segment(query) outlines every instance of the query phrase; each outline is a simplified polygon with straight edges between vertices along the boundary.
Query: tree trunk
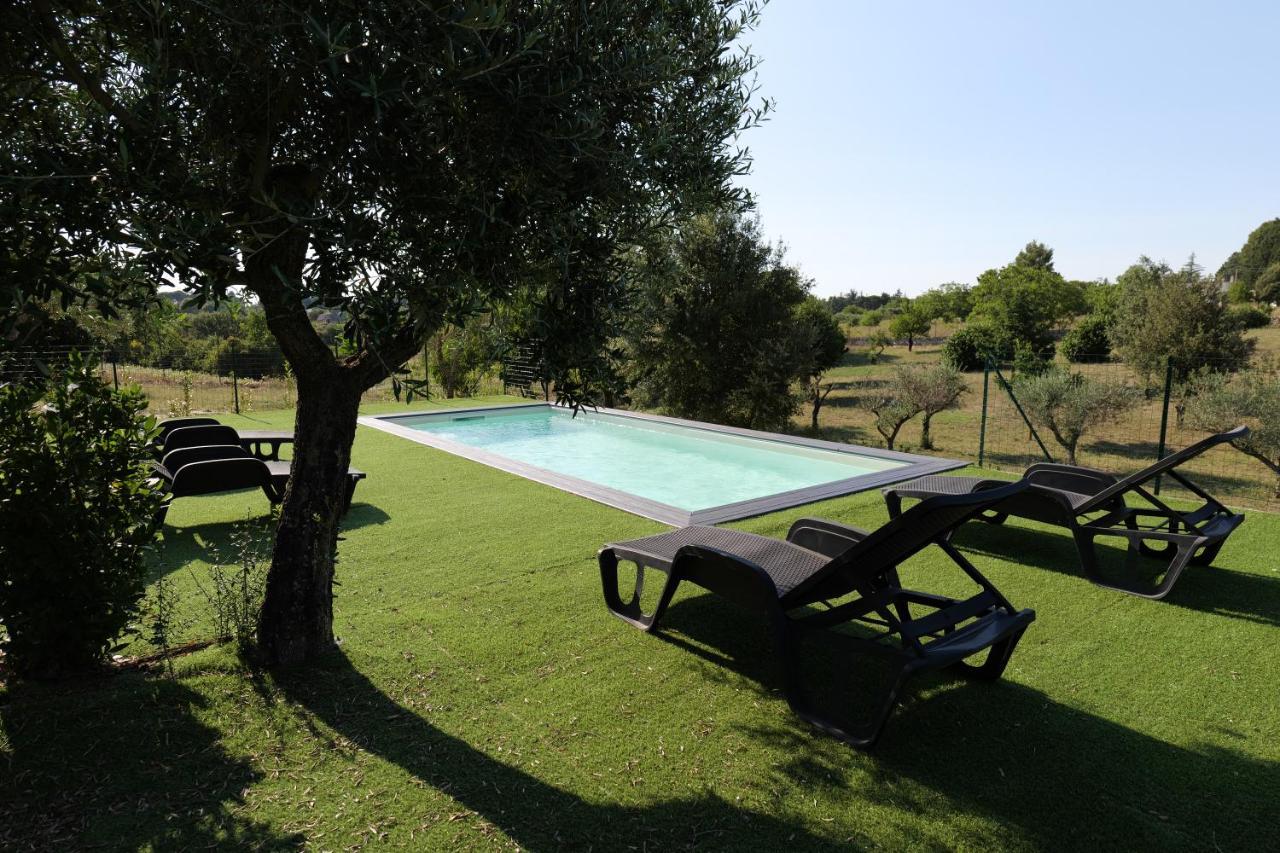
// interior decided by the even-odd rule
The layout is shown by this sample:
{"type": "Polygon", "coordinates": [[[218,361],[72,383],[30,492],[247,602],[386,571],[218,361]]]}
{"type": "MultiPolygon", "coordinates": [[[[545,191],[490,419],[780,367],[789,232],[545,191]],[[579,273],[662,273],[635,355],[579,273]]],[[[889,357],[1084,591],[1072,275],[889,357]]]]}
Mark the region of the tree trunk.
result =
{"type": "Polygon", "coordinates": [[[933,449],[933,444],[931,439],[930,426],[932,414],[925,413],[923,417],[921,438],[920,449],[927,450],[933,449]]]}
{"type": "Polygon", "coordinates": [[[332,594],[337,539],[343,511],[351,447],[354,439],[361,390],[347,370],[336,368],[299,381],[293,463],[279,522],[258,633],[260,652],[267,663],[288,665],[310,659],[334,646],[332,594]]]}
{"type": "Polygon", "coordinates": [[[816,434],[819,428],[819,412],[822,405],[822,400],[820,396],[815,395],[812,400],[812,410],[811,425],[812,431],[816,434]]]}

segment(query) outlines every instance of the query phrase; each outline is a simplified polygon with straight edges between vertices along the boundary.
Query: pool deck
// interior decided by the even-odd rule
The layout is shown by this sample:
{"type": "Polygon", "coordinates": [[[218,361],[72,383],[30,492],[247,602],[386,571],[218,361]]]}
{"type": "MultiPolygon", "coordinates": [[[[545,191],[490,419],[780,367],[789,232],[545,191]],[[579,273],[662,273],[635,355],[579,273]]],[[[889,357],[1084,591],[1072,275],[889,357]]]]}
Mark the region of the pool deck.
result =
{"type": "Polygon", "coordinates": [[[676,526],[717,523],[750,517],[825,499],[863,491],[963,467],[966,462],[746,429],[602,407],[591,412],[722,434],[904,463],[903,467],[880,471],[694,511],[651,500],[631,493],[542,468],[406,426],[396,422],[425,416],[464,416],[468,414],[525,409],[557,408],[552,402],[529,403],[426,411],[391,415],[361,416],[358,423],[434,448],[660,522],[676,526]]]}

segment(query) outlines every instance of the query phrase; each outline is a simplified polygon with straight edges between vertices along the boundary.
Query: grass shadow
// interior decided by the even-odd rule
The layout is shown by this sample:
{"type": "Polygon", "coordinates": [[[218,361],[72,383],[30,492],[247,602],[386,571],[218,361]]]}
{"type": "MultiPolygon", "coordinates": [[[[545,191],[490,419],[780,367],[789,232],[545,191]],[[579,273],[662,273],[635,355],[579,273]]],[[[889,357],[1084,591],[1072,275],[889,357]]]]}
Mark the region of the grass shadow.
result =
{"type": "Polygon", "coordinates": [[[671,799],[648,807],[592,803],[499,760],[433,725],[429,720],[400,706],[355,668],[343,654],[336,653],[310,669],[280,674],[272,684],[309,716],[314,730],[320,722],[369,752],[400,767],[425,784],[442,791],[496,827],[522,847],[535,850],[586,849],[832,849],[835,841],[810,834],[799,817],[793,821],[741,808],[711,793],[694,799],[671,799]]]}
{"type": "MultiPolygon", "coordinates": [[[[233,522],[210,522],[179,527],[167,523],[162,529],[162,544],[157,550],[163,555],[153,570],[153,579],[189,565],[194,561],[210,563],[226,562],[236,558],[236,550],[233,539],[237,531],[248,523],[255,531],[254,541],[269,542],[274,540],[272,515],[262,514],[233,522]]],[[[376,506],[355,502],[343,518],[341,528],[343,532],[371,525],[381,525],[391,521],[391,516],[376,506]]]]}
{"type": "MultiPolygon", "coordinates": [[[[1280,794],[1280,764],[1212,744],[1186,749],[1057,701],[1041,691],[1003,679],[989,684],[942,672],[925,674],[911,682],[871,760],[864,763],[872,778],[857,786],[856,795],[913,819],[899,828],[908,833],[936,832],[973,814],[985,817],[999,827],[995,836],[969,837],[974,846],[987,848],[1094,849],[1123,838],[1126,849],[1248,849],[1275,831],[1274,803],[1280,794]],[[1061,826],[1081,827],[1078,837],[1062,837],[1061,826]]],[[[768,641],[752,617],[707,594],[678,601],[668,612],[666,639],[689,650],[706,662],[706,677],[724,680],[743,677],[762,694],[778,696],[779,682],[768,641]]],[[[767,787],[849,786],[851,758],[797,720],[794,725],[752,726],[744,733],[788,758],[774,765],[767,787]]],[[[867,685],[874,668],[852,658],[838,635],[826,634],[828,641],[806,646],[806,684],[844,702],[869,704],[877,685],[867,685]]],[[[955,847],[955,836],[922,837],[910,842],[928,850],[955,847]]],[[[1242,742],[1251,736],[1224,723],[1217,733],[1242,742]]]]}
{"type": "Polygon", "coordinates": [[[0,745],[7,741],[4,772],[0,772],[0,849],[161,849],[180,850],[218,848],[273,850],[298,848],[304,839],[277,831],[242,815],[242,792],[259,777],[247,761],[228,754],[221,745],[222,733],[196,719],[207,699],[175,680],[128,674],[105,681],[92,679],[69,685],[16,685],[0,696],[0,745]]]}
{"type": "MultiPolygon", "coordinates": [[[[1187,568],[1163,602],[1169,605],[1271,625],[1280,626],[1280,581],[1258,575],[1211,566],[1207,567],[1191,565],[1187,568]]],[[[956,533],[955,542],[960,548],[1034,569],[1052,571],[1079,577],[1082,583],[1088,583],[1081,570],[1074,541],[1071,536],[1023,526],[1012,520],[999,526],[975,522],[964,526],[956,533]]],[[[1123,549],[1100,543],[1099,553],[1103,569],[1118,574],[1126,570],[1123,549]]],[[[1148,572],[1147,580],[1151,580],[1164,563],[1144,558],[1138,566],[1148,572]]],[[[1229,539],[1225,548],[1232,547],[1229,539]]]]}

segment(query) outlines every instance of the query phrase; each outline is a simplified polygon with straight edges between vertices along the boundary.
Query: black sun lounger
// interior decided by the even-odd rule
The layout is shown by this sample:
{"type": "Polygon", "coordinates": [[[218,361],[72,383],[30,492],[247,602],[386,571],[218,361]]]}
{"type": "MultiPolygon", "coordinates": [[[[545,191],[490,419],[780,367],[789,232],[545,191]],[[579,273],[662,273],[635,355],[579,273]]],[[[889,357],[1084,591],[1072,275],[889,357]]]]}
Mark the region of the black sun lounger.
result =
{"type": "Polygon", "coordinates": [[[873,532],[819,519],[801,519],[794,523],[785,542],[735,530],[698,526],[606,546],[598,556],[607,607],[614,615],[646,632],[655,632],[680,582],[689,581],[759,614],[770,626],[781,668],[783,690],[792,710],[809,723],[857,747],[870,748],[877,740],[907,678],[922,670],[951,667],[973,677],[991,680],[1000,677],[1020,637],[1034,618],[1033,610],[1016,610],[994,586],[948,542],[952,531],[981,511],[1021,493],[1027,484],[1018,482],[980,493],[938,497],[923,502],[873,532]],[[865,651],[885,655],[895,668],[890,688],[878,701],[870,722],[855,727],[814,711],[801,680],[795,642],[803,630],[831,630],[851,621],[865,624],[877,632],[870,637],[843,637],[865,651]],[[900,564],[929,545],[937,545],[980,588],[971,598],[959,599],[903,588],[897,569],[900,564]],[[643,614],[639,600],[646,566],[667,574],[653,613],[643,614]],[[624,561],[637,565],[636,589],[630,601],[624,601],[619,591],[618,564],[624,561]],[[981,664],[966,662],[986,650],[990,650],[981,664]]]}
{"type": "MultiPolygon", "coordinates": [[[[158,515],[158,522],[162,524],[173,499],[259,487],[273,505],[281,502],[290,476],[290,461],[267,462],[254,457],[240,445],[211,445],[176,449],[168,452],[160,463],[152,464],[168,495],[158,515]]],[[[343,502],[344,512],[350,508],[357,483],[367,476],[364,472],[349,467],[343,502]]]]}
{"type": "Polygon", "coordinates": [[[188,447],[238,445],[256,457],[265,461],[279,461],[280,446],[294,442],[293,432],[266,430],[251,430],[241,431],[208,418],[190,418],[166,421],[161,424],[162,433],[153,447],[157,459],[172,451],[188,447]]]}
{"type": "MultiPolygon", "coordinates": [[[[999,525],[1011,515],[1069,528],[1074,536],[1083,574],[1095,584],[1139,596],[1156,599],[1166,596],[1187,564],[1210,565],[1231,533],[1243,522],[1245,516],[1233,513],[1176,468],[1212,448],[1248,436],[1249,429],[1243,425],[1230,431],[1210,436],[1124,478],[1082,467],[1049,463],[1034,464],[1025,470],[1024,479],[1032,488],[982,513],[980,520],[999,525]],[[1100,571],[1095,539],[1101,536],[1124,538],[1129,552],[1170,560],[1160,582],[1154,585],[1105,578],[1100,571]],[[1144,487],[1160,475],[1173,479],[1204,501],[1196,510],[1184,512],[1174,509],[1144,487]],[[1145,508],[1127,505],[1126,496],[1140,496],[1150,505],[1145,508]]],[[[931,476],[885,488],[883,492],[891,519],[901,513],[902,499],[927,499],[940,495],[966,494],[1003,486],[1007,482],[974,477],[931,476]]]]}

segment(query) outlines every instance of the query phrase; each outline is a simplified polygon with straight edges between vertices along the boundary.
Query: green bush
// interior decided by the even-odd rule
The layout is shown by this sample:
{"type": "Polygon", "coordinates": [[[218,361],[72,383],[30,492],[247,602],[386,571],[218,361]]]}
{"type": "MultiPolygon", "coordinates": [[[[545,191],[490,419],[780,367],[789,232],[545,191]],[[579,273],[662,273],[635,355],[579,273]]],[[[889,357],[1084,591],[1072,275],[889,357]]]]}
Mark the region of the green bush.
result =
{"type": "Polygon", "coordinates": [[[149,483],[149,441],[156,424],[145,415],[145,397],[136,389],[115,391],[100,379],[97,368],[74,357],[67,366],[42,384],[0,387],[0,626],[0,646],[16,673],[31,677],[54,677],[101,663],[134,615],[145,587],[144,553],[156,534],[154,519],[161,497],[149,483]]]}
{"type": "Polygon", "coordinates": [[[1238,305],[1229,309],[1229,316],[1241,329],[1248,329],[1265,328],[1271,324],[1271,316],[1270,312],[1260,307],[1251,305],[1238,305]]]}
{"type": "Polygon", "coordinates": [[[1104,316],[1090,315],[1080,320],[1063,338],[1058,345],[1058,351],[1066,360],[1073,363],[1090,362],[1103,362],[1109,360],[1111,346],[1108,334],[1108,324],[1104,316]]]}
{"type": "Polygon", "coordinates": [[[969,371],[981,369],[987,356],[1000,361],[1012,357],[1012,346],[1008,340],[999,330],[987,324],[976,323],[965,326],[954,333],[948,338],[943,347],[943,359],[960,371],[969,371]]]}

